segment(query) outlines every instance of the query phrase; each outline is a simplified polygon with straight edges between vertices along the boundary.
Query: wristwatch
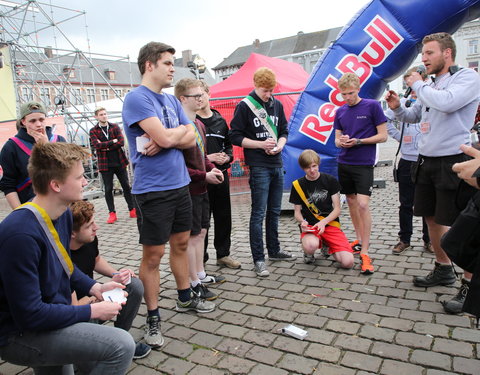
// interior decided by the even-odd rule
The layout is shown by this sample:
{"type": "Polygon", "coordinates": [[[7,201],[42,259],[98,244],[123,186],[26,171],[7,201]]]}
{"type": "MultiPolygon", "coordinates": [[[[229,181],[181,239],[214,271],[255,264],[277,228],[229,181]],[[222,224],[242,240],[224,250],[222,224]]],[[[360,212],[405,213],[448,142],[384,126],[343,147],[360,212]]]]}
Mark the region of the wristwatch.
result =
{"type": "Polygon", "coordinates": [[[362,143],[361,139],[358,139],[357,137],[356,141],[356,145],[361,145],[362,143]]]}

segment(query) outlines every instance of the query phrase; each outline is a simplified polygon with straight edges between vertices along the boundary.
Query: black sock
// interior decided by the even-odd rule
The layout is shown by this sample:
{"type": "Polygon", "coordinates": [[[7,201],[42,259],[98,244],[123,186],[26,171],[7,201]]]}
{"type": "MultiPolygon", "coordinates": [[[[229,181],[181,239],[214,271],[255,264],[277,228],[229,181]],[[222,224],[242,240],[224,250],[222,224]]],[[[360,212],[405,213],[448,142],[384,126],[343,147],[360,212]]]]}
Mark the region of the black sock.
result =
{"type": "Polygon", "coordinates": [[[147,310],[147,315],[150,316],[158,316],[160,319],[159,309],[157,308],[152,310],[147,310]]]}
{"type": "Polygon", "coordinates": [[[189,287],[188,289],[178,290],[177,289],[178,295],[178,297],[181,302],[186,302],[190,300],[191,298],[191,290],[189,287]]]}

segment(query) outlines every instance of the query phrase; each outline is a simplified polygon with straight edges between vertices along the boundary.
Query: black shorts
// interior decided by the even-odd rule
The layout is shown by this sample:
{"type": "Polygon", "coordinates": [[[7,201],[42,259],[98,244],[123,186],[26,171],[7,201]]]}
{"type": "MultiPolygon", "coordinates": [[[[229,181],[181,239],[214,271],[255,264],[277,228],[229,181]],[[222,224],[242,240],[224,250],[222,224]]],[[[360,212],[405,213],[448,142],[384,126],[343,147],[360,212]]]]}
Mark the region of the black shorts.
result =
{"type": "Polygon", "coordinates": [[[208,193],[197,195],[191,195],[192,203],[192,218],[191,235],[198,235],[203,228],[209,228],[210,221],[209,204],[208,193]]]}
{"type": "Polygon", "coordinates": [[[139,242],[144,245],[162,245],[168,242],[169,238],[172,233],[178,233],[190,231],[192,222],[192,205],[190,196],[188,186],[177,189],[133,195],[136,207],[137,215],[137,224],[140,236],[139,242]]]}
{"type": "Polygon", "coordinates": [[[359,194],[371,196],[373,189],[373,181],[374,173],[373,166],[359,165],[353,165],[338,163],[338,179],[341,186],[341,193],[346,195],[353,194],[359,194]]]}
{"type": "Polygon", "coordinates": [[[459,204],[458,199],[462,199],[458,195],[457,191],[461,181],[457,175],[452,170],[453,164],[471,159],[464,154],[448,156],[440,157],[428,157],[420,156],[417,167],[416,174],[411,177],[415,182],[414,211],[414,216],[434,217],[434,221],[440,225],[451,226],[463,208],[459,204]]]}

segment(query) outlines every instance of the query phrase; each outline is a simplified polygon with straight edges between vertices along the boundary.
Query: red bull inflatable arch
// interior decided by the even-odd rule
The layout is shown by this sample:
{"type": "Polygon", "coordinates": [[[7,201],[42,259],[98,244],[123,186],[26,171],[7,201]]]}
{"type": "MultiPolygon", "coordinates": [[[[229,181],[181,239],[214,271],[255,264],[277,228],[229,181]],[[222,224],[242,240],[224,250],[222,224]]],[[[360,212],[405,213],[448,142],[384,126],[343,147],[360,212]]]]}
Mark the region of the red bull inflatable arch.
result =
{"type": "Polygon", "coordinates": [[[290,135],[283,152],[284,164],[286,170],[285,187],[290,188],[292,181],[304,175],[297,163],[298,155],[305,149],[309,148],[318,152],[321,157],[321,170],[329,174],[337,175],[336,158],[339,151],[334,144],[335,135],[333,124],[336,109],[344,103],[337,86],[338,79],[346,72],[352,72],[360,76],[361,86],[360,97],[378,99],[385,89],[387,84],[403,73],[411,64],[421,50],[421,42],[424,36],[437,32],[453,33],[464,23],[480,16],[480,0],[372,0],[362,8],[340,32],[336,41],[325,51],[311,75],[304,91],[299,98],[290,119],[290,135]]]}

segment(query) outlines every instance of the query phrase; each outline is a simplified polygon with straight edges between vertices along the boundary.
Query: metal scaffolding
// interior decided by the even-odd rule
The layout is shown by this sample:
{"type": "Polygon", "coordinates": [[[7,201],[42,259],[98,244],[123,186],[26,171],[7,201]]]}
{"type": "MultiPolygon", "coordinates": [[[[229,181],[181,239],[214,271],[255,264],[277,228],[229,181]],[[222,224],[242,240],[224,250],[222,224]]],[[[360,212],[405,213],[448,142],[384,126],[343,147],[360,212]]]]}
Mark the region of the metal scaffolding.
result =
{"type": "MultiPolygon", "coordinates": [[[[11,58],[11,64],[13,69],[17,108],[24,102],[35,99],[43,102],[51,115],[63,115],[66,128],[68,141],[90,147],[88,133],[93,124],[93,111],[97,104],[94,84],[100,82],[113,92],[119,100],[123,100],[120,94],[112,86],[104,74],[113,62],[126,62],[129,68],[130,87],[133,87],[131,67],[129,57],[92,53],[90,49],[86,12],[55,5],[51,3],[44,3],[34,0],[19,2],[0,0],[0,47],[8,46],[11,58]],[[82,18],[87,46],[87,53],[77,48],[61,28],[68,22],[79,22],[82,18]],[[54,102],[49,101],[52,93],[53,89],[54,102]]],[[[91,191],[100,189],[98,174],[94,173],[93,160],[90,160],[90,177],[91,191]]],[[[121,119],[120,113],[111,113],[114,120],[121,119]]]]}

